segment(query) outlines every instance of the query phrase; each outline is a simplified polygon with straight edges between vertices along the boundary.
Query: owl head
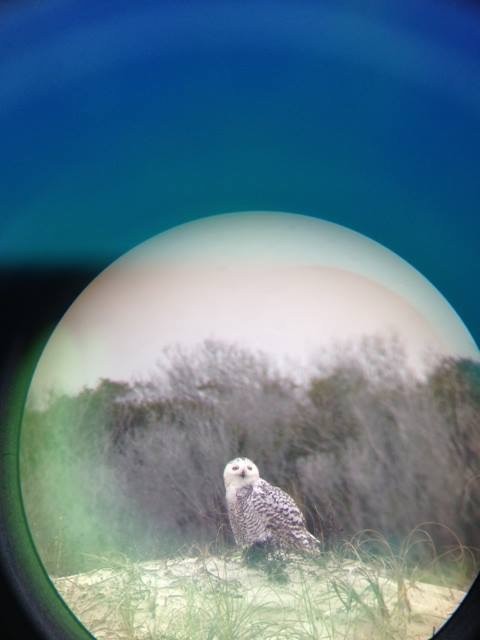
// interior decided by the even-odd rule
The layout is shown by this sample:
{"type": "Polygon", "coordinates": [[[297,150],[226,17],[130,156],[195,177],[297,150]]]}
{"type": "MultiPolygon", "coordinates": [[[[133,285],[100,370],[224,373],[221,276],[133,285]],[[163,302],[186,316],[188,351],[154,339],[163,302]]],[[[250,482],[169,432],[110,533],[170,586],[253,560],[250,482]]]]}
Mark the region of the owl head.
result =
{"type": "Polygon", "coordinates": [[[227,463],[224,472],[224,480],[226,488],[233,487],[238,488],[253,484],[260,478],[257,466],[248,458],[236,458],[227,463]]]}

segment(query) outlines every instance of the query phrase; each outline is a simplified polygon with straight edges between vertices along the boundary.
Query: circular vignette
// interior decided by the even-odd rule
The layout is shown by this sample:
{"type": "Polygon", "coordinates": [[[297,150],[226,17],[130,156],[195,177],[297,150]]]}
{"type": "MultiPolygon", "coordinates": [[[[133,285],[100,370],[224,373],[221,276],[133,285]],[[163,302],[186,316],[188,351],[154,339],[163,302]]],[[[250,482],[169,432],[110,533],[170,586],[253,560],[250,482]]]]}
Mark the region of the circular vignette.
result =
{"type": "MultiPolygon", "coordinates": [[[[251,264],[262,267],[277,262],[311,267],[315,265],[314,255],[319,255],[320,264],[341,266],[354,265],[359,272],[378,278],[391,289],[400,287],[411,294],[410,301],[423,306],[423,314],[438,321],[438,327],[445,322],[439,320],[442,314],[438,312],[442,305],[433,312],[426,303],[430,295],[441,297],[428,289],[429,285],[410,267],[378,245],[350,231],[323,221],[292,214],[278,214],[274,212],[243,212],[200,220],[170,231],[156,239],[147,242],[118,261],[96,279],[71,308],[93,308],[87,293],[107,279],[103,294],[109,292],[109,287],[115,280],[115,272],[120,270],[121,278],[128,280],[127,273],[129,266],[137,264],[151,266],[159,255],[160,271],[172,261],[183,266],[189,262],[196,272],[205,258],[208,264],[229,269],[236,260],[248,268],[248,282],[252,281],[251,264]],[[412,284],[415,280],[419,288],[418,292],[412,284]],[[302,251],[295,253],[297,247],[302,245],[302,251]],[[234,239],[234,243],[229,245],[229,236],[234,239]],[[196,229],[196,233],[190,233],[189,241],[189,229],[196,229]],[[335,249],[333,255],[329,250],[333,245],[335,249]],[[356,242],[363,248],[357,250],[356,242]],[[316,228],[323,231],[316,235],[316,228]],[[275,242],[270,244],[273,237],[275,242]]],[[[449,314],[464,334],[463,348],[475,346],[470,336],[449,306],[443,301],[443,313],[449,314]]],[[[104,323],[111,333],[115,333],[113,328],[114,320],[118,315],[118,309],[104,323]]],[[[63,625],[74,622],[63,611],[63,625]]],[[[126,342],[127,332],[121,338],[117,334],[116,344],[126,342]]],[[[344,271],[340,268],[336,283],[340,286],[344,271]]],[[[81,325],[89,327],[88,313],[81,321],[81,325]]],[[[191,313],[184,309],[178,317],[191,317],[191,313]]],[[[70,309],[59,326],[73,316],[70,309]]],[[[257,286],[260,281],[259,273],[255,272],[253,280],[257,286]]],[[[102,293],[93,306],[101,308],[102,293]]],[[[153,272],[154,279],[158,288],[159,272],[153,272]]],[[[147,298],[155,298],[154,291],[149,289],[147,298]]],[[[78,388],[91,381],[76,382],[78,388]]],[[[365,286],[358,281],[354,281],[353,287],[365,286]]],[[[122,304],[130,297],[123,292],[122,304]]],[[[241,295],[241,287],[235,287],[236,295],[241,295]]],[[[82,354],[89,353],[84,344],[81,350],[82,354]]],[[[133,306],[144,308],[134,299],[133,306]]],[[[302,270],[301,277],[303,285],[306,275],[302,270]]],[[[286,274],[283,270],[280,274],[284,280],[286,274]]],[[[96,318],[95,328],[101,325],[96,318]]],[[[161,325],[157,316],[154,323],[161,325]]],[[[55,331],[46,352],[55,336],[55,331]]],[[[174,281],[174,289],[179,288],[174,281]]],[[[142,337],[147,332],[141,330],[142,337]]],[[[65,380],[65,372],[60,376],[65,380]]],[[[310,290],[306,295],[311,298],[310,290]]],[[[217,314],[221,306],[217,305],[217,314]]],[[[323,271],[320,277],[325,278],[323,271]]],[[[253,288],[250,283],[247,288],[253,288]]],[[[458,344],[458,338],[453,343],[458,344]]]]}
{"type": "MultiPolygon", "coordinates": [[[[49,252],[52,249],[53,261],[58,260],[58,256],[66,257],[65,263],[61,262],[47,274],[39,274],[38,263],[34,260],[30,274],[27,269],[17,278],[13,271],[6,272],[9,284],[2,283],[2,290],[6,295],[1,298],[11,301],[9,312],[4,315],[4,359],[6,363],[2,370],[2,412],[5,417],[1,424],[19,425],[27,387],[34,368],[34,363],[40,354],[41,348],[51,327],[55,325],[73,300],[93,278],[111,261],[111,257],[121,254],[127,247],[135,245],[142,237],[146,237],[160,230],[159,225],[165,228],[189,218],[187,212],[195,211],[202,213],[252,207],[273,208],[279,207],[308,212],[330,212],[330,217],[333,221],[345,224],[381,241],[384,245],[395,249],[398,254],[406,257],[434,282],[446,293],[449,300],[458,299],[459,303],[453,303],[467,321],[471,329],[480,326],[476,321],[478,314],[472,306],[472,297],[465,283],[478,281],[478,270],[475,266],[478,252],[478,242],[472,240],[479,237],[478,228],[478,216],[469,216],[468,194],[473,193],[471,189],[460,189],[457,194],[447,186],[458,180],[462,171],[466,177],[470,173],[464,170],[463,162],[458,162],[458,149],[454,146],[452,154],[440,144],[435,154],[437,159],[451,157],[453,162],[459,169],[459,173],[437,173],[441,166],[437,163],[432,171],[433,181],[428,182],[428,176],[422,171],[418,172],[427,183],[426,190],[418,192],[418,183],[413,189],[422,201],[436,213],[433,217],[424,216],[418,211],[409,218],[411,211],[410,207],[397,207],[385,225],[380,218],[381,207],[377,207],[374,214],[359,213],[358,206],[362,202],[361,208],[364,212],[369,210],[370,206],[365,200],[368,194],[364,192],[355,192],[355,204],[350,211],[343,201],[338,201],[331,197],[325,200],[312,196],[299,200],[298,194],[311,193],[309,183],[318,178],[307,171],[307,167],[298,163],[300,170],[295,176],[292,191],[297,191],[297,195],[283,193],[279,196],[272,195],[275,190],[263,191],[260,183],[268,178],[261,170],[260,166],[255,167],[255,176],[261,176],[261,180],[256,179],[253,190],[246,182],[239,189],[240,193],[226,193],[221,199],[206,196],[198,187],[193,188],[194,200],[200,202],[198,207],[192,207],[192,200],[182,195],[185,201],[178,205],[173,216],[160,222],[158,215],[147,212],[144,217],[148,220],[148,232],[144,234],[144,229],[139,229],[139,224],[131,222],[131,212],[123,215],[124,223],[120,215],[120,235],[122,242],[107,246],[106,235],[113,239],[118,232],[118,226],[111,221],[108,226],[108,233],[98,235],[99,240],[96,249],[103,243],[102,250],[96,258],[100,264],[97,268],[89,256],[85,259],[85,248],[93,227],[92,219],[79,209],[76,214],[78,218],[83,217],[89,222],[85,226],[79,225],[83,232],[88,226],[87,233],[77,233],[77,226],[71,235],[78,238],[77,244],[71,243],[66,234],[60,243],[54,232],[55,228],[62,223],[59,217],[55,218],[51,212],[39,217],[40,222],[29,227],[29,220],[25,221],[21,208],[11,208],[16,216],[18,212],[19,226],[24,228],[17,229],[17,234],[5,233],[2,248],[11,256],[18,267],[26,256],[28,261],[32,252],[36,259],[40,256],[51,256],[49,252]],[[83,266],[78,269],[71,267],[69,273],[59,274],[66,264],[73,265],[70,257],[80,246],[83,266]],[[456,196],[456,205],[444,214],[439,204],[446,195],[445,202],[452,193],[456,196]],[[53,239],[50,243],[42,244],[46,237],[43,230],[50,219],[52,220],[49,232],[53,239]],[[429,188],[433,197],[435,190],[441,192],[438,202],[434,199],[429,201],[429,188]],[[20,239],[23,248],[17,256],[13,250],[20,239]],[[428,246],[430,241],[434,252],[442,255],[431,257],[428,246]],[[300,173],[306,175],[308,180],[301,182],[300,173]],[[30,237],[30,242],[22,242],[24,237],[30,237]],[[38,296],[38,289],[42,289],[43,297],[38,296]],[[473,264],[468,268],[469,255],[473,264]],[[36,276],[31,275],[33,271],[37,271],[36,276]],[[447,270],[451,277],[445,277],[447,270]],[[18,372],[24,368],[23,375],[18,372]],[[21,300],[23,293],[26,299],[21,300]],[[27,316],[30,322],[24,321],[27,316]],[[472,252],[472,247],[477,250],[472,252]]],[[[28,558],[35,556],[33,551],[19,551],[18,545],[29,533],[12,525],[12,516],[23,526],[22,515],[18,510],[17,496],[15,486],[17,480],[15,468],[16,447],[15,434],[9,430],[2,430],[2,457],[8,464],[2,465],[2,493],[3,527],[8,524],[2,539],[4,554],[4,566],[9,568],[11,585],[16,584],[19,593],[27,594],[23,598],[27,608],[31,607],[32,613],[36,618],[39,626],[45,625],[46,637],[53,637],[54,629],[47,630],[47,625],[54,625],[54,617],[50,616],[47,598],[42,602],[37,602],[39,594],[50,594],[49,587],[40,573],[35,577],[27,572],[28,558]],[[37,594],[31,585],[38,585],[37,594]]],[[[461,98],[461,103],[478,104],[478,96],[470,92],[475,83],[469,82],[464,72],[456,74],[455,67],[460,60],[454,56],[449,56],[446,48],[441,57],[444,60],[448,58],[448,74],[455,76],[454,85],[454,93],[461,98]]],[[[476,638],[474,617],[462,614],[460,618],[456,615],[448,621],[444,631],[452,637],[476,638]]],[[[442,22],[441,15],[447,13],[447,19],[444,23],[455,29],[462,20],[461,16],[448,14],[449,8],[445,7],[434,11],[432,6],[432,14],[425,8],[426,21],[432,29],[442,31],[442,22]]],[[[422,61],[420,76],[428,78],[429,74],[425,74],[425,64],[434,71],[435,82],[442,84],[443,72],[439,73],[440,66],[435,70],[434,56],[422,54],[431,50],[420,46],[420,49],[409,50],[412,57],[406,59],[422,61]]],[[[276,187],[291,183],[291,174],[284,165],[272,173],[276,187]]],[[[472,589],[472,594],[477,594],[476,599],[469,596],[458,612],[472,612],[473,605],[479,601],[477,581],[472,589]]],[[[301,25],[305,17],[297,8],[294,16],[289,15],[289,5],[285,2],[284,22],[287,26],[293,22],[289,18],[297,18],[296,26],[301,25]]],[[[26,158],[25,148],[20,145],[22,138],[17,136],[18,130],[14,127],[8,129],[21,157],[26,158]]],[[[54,11],[62,8],[62,19],[69,23],[71,18],[68,14],[73,3],[56,3],[54,11]]],[[[13,167],[16,163],[11,161],[13,148],[9,144],[8,136],[3,136],[3,143],[8,152],[3,155],[7,163],[13,167]]],[[[35,200],[35,192],[27,182],[27,171],[17,184],[35,200]]],[[[425,159],[421,152],[422,138],[421,131],[417,131],[416,140],[413,145],[415,150],[414,156],[425,159]]],[[[14,71],[8,76],[15,81],[19,76],[19,72],[15,65],[14,55],[8,61],[14,71]]],[[[408,100],[400,103],[409,108],[402,111],[402,116],[399,120],[411,122],[408,116],[411,105],[408,100]]],[[[386,162],[386,167],[394,173],[405,170],[401,162],[390,167],[386,162]]],[[[388,41],[399,50],[403,48],[404,40],[395,38],[388,41]]],[[[177,195],[182,193],[183,180],[172,181],[177,195]]],[[[44,174],[36,171],[34,164],[30,173],[40,175],[48,182],[52,174],[44,174]]],[[[339,189],[350,183],[348,176],[343,175],[338,184],[339,189]]],[[[467,37],[469,31],[475,28],[475,20],[468,16],[467,37]]],[[[377,178],[376,185],[370,185],[370,190],[377,198],[377,186],[383,182],[377,178]]],[[[390,193],[390,203],[401,200],[401,195],[398,191],[393,197],[390,193]]],[[[2,173],[10,178],[12,174],[7,166],[2,165],[2,173]]],[[[455,34],[461,33],[461,29],[451,33],[451,41],[448,46],[454,46],[455,34]]],[[[343,16],[351,25],[355,23],[354,16],[348,14],[343,16]]],[[[468,162],[468,145],[465,139],[464,149],[465,153],[462,157],[468,162]]],[[[37,166],[42,166],[46,171],[48,162],[42,157],[37,166]]],[[[290,153],[285,156],[291,165],[291,158],[300,157],[297,153],[290,153]]],[[[57,634],[64,639],[66,632],[57,626],[57,634]]],[[[286,27],[282,32],[291,40],[291,31],[286,27]]],[[[321,187],[326,188],[328,182],[333,182],[330,174],[321,187]]],[[[474,128],[468,131],[469,138],[474,142],[474,128]]],[[[212,182],[207,185],[208,190],[214,191],[216,185],[212,182]]],[[[311,14],[310,27],[315,24],[316,15],[311,14]]],[[[416,171],[414,159],[410,153],[408,159],[416,171]]],[[[275,41],[275,33],[273,27],[270,31],[271,41],[275,41]]],[[[312,161],[309,156],[309,166],[324,166],[312,161]]],[[[422,20],[417,11],[418,22],[417,27],[422,28],[422,20]]],[[[251,19],[250,6],[243,17],[251,19]]],[[[476,71],[470,64],[466,73],[471,74],[476,71]]],[[[3,46],[8,46],[11,40],[2,38],[3,46]]],[[[263,155],[261,161],[265,167],[270,165],[263,155]]],[[[28,76],[36,78],[35,74],[26,74],[21,79],[22,83],[28,76]]],[[[355,37],[359,30],[354,29],[347,32],[355,37]]],[[[215,15],[208,19],[209,24],[215,24],[215,15]]],[[[357,41],[357,47],[361,48],[366,40],[357,41]]],[[[329,155],[328,162],[335,161],[335,154],[329,155]]],[[[452,140],[463,140],[461,136],[451,136],[452,140]]],[[[391,148],[395,148],[400,144],[401,136],[391,148]]],[[[286,127],[291,121],[290,115],[285,119],[286,127]]],[[[255,133],[257,138],[261,133],[260,125],[255,133]]],[[[376,124],[374,128],[368,131],[369,137],[372,131],[378,131],[376,124]]],[[[400,69],[400,73],[406,73],[408,66],[400,69]]],[[[303,111],[304,103],[299,102],[299,110],[303,111]]],[[[359,34],[364,38],[372,31],[359,34]]],[[[369,60],[376,60],[374,51],[369,60]]],[[[373,24],[374,31],[377,35],[383,32],[376,30],[373,24]]],[[[266,13],[267,21],[263,24],[271,25],[266,13]]],[[[437,44],[437,53],[443,48],[437,44]]],[[[47,6],[47,15],[51,10],[51,6],[47,6]]],[[[58,57],[54,57],[54,63],[58,64],[58,57]]],[[[475,153],[478,146],[472,143],[475,153]]],[[[395,20],[395,13],[388,17],[395,20]]],[[[402,49],[404,53],[409,54],[408,49],[402,49]]],[[[465,65],[459,65],[461,69],[466,70],[465,65]]],[[[58,165],[53,175],[57,176],[58,165]]],[[[469,41],[462,36],[463,43],[469,41]]],[[[92,56],[86,60],[91,64],[92,56]]],[[[382,206],[389,203],[384,199],[382,206]]],[[[331,36],[330,43],[336,38],[331,36]]],[[[379,113],[373,108],[373,114],[379,113]]],[[[408,131],[404,137],[408,140],[408,131]]],[[[69,224],[73,224],[73,220],[69,219],[69,224]]],[[[309,131],[310,138],[314,131],[309,131]]],[[[244,40],[243,47],[248,46],[244,40]]],[[[53,72],[51,78],[57,77],[53,72]]],[[[93,215],[98,216],[98,210],[93,215]]],[[[225,183],[229,184],[230,177],[225,183]]],[[[298,127],[295,134],[299,134],[298,127]]],[[[309,146],[303,149],[308,151],[309,146]]],[[[441,136],[435,138],[442,140],[441,136]]],[[[259,8],[261,3],[256,3],[259,8]]]]}

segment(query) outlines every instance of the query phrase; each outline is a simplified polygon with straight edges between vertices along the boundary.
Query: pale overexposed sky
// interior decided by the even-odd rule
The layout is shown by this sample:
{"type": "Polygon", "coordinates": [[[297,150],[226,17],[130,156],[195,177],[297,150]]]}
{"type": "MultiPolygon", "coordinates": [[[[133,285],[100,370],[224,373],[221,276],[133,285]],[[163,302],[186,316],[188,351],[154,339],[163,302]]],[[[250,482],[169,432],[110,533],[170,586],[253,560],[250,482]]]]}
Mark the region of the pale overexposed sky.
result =
{"type": "Polygon", "coordinates": [[[232,214],[211,217],[181,226],[147,241],[118,260],[92,282],[70,308],[52,335],[40,360],[31,386],[37,396],[50,388],[60,391],[75,392],[83,386],[94,386],[101,376],[119,380],[144,378],[153,370],[163,348],[176,343],[193,345],[207,338],[221,339],[271,354],[278,362],[287,357],[305,368],[324,346],[373,334],[397,334],[405,344],[412,366],[418,370],[425,351],[479,358],[479,354],[472,338],[456,313],[434,287],[407,263],[377,243],[338,225],[299,215],[261,212],[232,214]]]}

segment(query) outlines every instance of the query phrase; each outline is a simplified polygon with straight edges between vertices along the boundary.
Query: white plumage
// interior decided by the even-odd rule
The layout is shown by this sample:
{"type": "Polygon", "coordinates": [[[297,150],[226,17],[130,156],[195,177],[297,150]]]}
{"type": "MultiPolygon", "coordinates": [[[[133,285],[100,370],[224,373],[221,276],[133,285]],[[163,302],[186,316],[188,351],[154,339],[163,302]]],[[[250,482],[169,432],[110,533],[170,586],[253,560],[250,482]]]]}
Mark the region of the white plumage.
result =
{"type": "Polygon", "coordinates": [[[224,472],[224,478],[229,519],[236,543],[240,546],[247,547],[254,545],[261,545],[284,550],[318,550],[320,543],[306,528],[304,517],[292,498],[280,488],[272,485],[260,477],[257,466],[247,458],[237,458],[227,463],[224,472]]]}

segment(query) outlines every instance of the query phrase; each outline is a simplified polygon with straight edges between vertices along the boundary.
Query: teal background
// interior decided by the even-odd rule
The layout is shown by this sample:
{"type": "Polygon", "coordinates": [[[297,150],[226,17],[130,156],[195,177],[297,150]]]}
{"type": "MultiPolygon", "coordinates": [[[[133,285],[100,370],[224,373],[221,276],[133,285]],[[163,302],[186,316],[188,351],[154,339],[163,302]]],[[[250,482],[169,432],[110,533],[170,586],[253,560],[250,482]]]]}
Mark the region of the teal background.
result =
{"type": "MultiPolygon", "coordinates": [[[[0,10],[0,272],[4,281],[19,273],[85,273],[90,278],[134,245],[174,225],[203,216],[242,210],[281,210],[316,216],[353,228],[392,249],[426,276],[453,305],[478,343],[480,336],[479,265],[480,211],[480,14],[473,5],[443,1],[332,2],[228,2],[105,2],[48,1],[41,3],[13,3],[0,10]]],[[[2,433],[4,454],[2,499],[7,525],[8,554],[33,616],[45,620],[47,610],[60,612],[29,544],[18,499],[16,456],[18,419],[28,380],[46,330],[43,324],[36,348],[20,349],[10,365],[11,376],[2,393],[10,409],[9,428],[2,433]]],[[[39,287],[30,312],[35,323],[35,307],[52,304],[39,287]]],[[[8,320],[18,288],[10,288],[3,321],[8,320]]],[[[70,302],[79,293],[79,278],[71,285],[70,302]]],[[[64,611],[69,634],[74,623],[64,611]]]]}
{"type": "Polygon", "coordinates": [[[480,105],[480,18],[469,4],[441,2],[295,2],[173,2],[84,2],[31,3],[4,10],[0,27],[0,124],[3,148],[0,157],[2,227],[0,257],[2,264],[104,265],[144,239],[179,222],[211,214],[250,209],[284,210],[322,217],[350,227],[388,246],[420,270],[447,297],[474,333],[478,326],[478,301],[458,291],[478,278],[480,105]]]}

